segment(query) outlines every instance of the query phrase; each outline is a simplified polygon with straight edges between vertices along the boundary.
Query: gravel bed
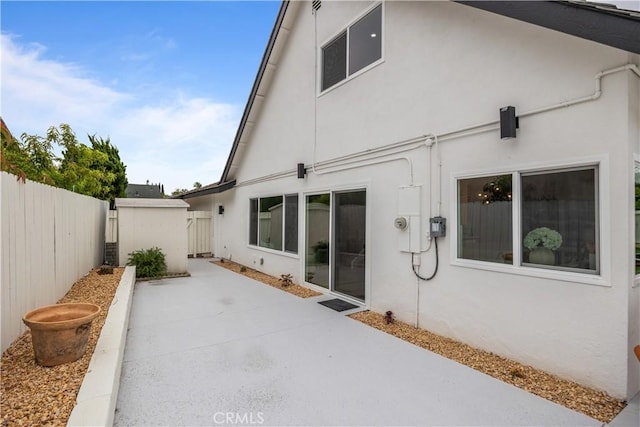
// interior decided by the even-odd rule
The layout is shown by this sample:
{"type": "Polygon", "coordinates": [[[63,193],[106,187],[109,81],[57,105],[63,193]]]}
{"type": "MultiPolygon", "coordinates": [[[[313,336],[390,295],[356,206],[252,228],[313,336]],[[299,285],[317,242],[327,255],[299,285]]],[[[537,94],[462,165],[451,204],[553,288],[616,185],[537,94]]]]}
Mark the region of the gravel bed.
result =
{"type": "Polygon", "coordinates": [[[93,321],[85,355],[77,361],[52,367],[43,367],[35,364],[30,332],[24,332],[2,355],[1,363],[0,414],[0,426],[36,425],[65,426],[75,404],[76,397],[85,375],[112,300],[123,272],[124,268],[114,268],[113,274],[98,274],[98,269],[93,270],[74,284],[70,291],[57,303],[85,302],[99,305],[103,310],[93,321]]]}
{"type": "Polygon", "coordinates": [[[278,278],[266,274],[252,269],[232,261],[227,260],[213,261],[210,262],[230,270],[266,284],[300,297],[305,298],[321,295],[320,293],[294,283],[288,286],[283,286],[278,278]]]}
{"type": "Polygon", "coordinates": [[[625,402],[610,397],[606,393],[585,387],[578,384],[505,358],[492,353],[477,349],[462,343],[430,332],[396,320],[388,325],[384,315],[369,311],[351,314],[350,317],[409,342],[513,385],[539,396],[603,422],[608,423],[626,406],[625,402]]]}

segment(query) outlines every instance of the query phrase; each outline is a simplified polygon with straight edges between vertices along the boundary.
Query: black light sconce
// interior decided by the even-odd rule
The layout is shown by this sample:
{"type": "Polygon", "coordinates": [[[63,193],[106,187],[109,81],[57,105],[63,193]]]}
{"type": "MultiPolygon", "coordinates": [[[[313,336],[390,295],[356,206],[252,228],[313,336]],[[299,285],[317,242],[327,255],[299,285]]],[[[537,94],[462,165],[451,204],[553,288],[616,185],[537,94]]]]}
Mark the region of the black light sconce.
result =
{"type": "Polygon", "coordinates": [[[224,213],[224,207],[223,205],[219,205],[218,208],[218,213],[219,215],[223,215],[224,213]]]}
{"type": "Polygon", "coordinates": [[[501,139],[511,139],[516,138],[516,129],[519,128],[519,121],[515,111],[515,107],[510,106],[500,108],[500,131],[501,139]]]}
{"type": "Polygon", "coordinates": [[[300,179],[304,179],[306,174],[306,169],[304,163],[298,163],[297,166],[297,178],[300,179]]]}

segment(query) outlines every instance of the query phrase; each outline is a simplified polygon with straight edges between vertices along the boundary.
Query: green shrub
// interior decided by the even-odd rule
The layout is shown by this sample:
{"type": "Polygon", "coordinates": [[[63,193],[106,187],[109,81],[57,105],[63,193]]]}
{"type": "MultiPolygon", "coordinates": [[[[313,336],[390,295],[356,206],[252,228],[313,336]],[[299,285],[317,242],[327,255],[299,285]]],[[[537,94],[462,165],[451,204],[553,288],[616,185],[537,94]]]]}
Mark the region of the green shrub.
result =
{"type": "Polygon", "coordinates": [[[144,250],[138,250],[129,254],[127,265],[136,266],[136,278],[144,277],[146,278],[155,277],[159,277],[165,275],[167,271],[165,256],[161,249],[157,247],[144,250]]]}

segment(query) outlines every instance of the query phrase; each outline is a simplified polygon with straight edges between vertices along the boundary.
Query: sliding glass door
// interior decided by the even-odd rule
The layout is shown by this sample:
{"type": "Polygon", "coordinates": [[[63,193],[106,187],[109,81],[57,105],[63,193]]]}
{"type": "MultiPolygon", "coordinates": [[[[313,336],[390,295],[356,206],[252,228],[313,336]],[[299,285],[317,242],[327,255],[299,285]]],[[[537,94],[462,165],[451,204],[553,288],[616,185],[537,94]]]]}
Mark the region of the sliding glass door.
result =
{"type": "Polygon", "coordinates": [[[306,252],[305,267],[305,277],[306,281],[322,287],[329,288],[329,255],[331,196],[328,192],[324,194],[314,195],[307,196],[305,205],[306,217],[306,225],[305,240],[306,252]]]}
{"type": "Polygon", "coordinates": [[[306,196],[306,244],[305,277],[308,282],[359,300],[365,300],[366,194],[366,190],[357,190],[306,196]]]}

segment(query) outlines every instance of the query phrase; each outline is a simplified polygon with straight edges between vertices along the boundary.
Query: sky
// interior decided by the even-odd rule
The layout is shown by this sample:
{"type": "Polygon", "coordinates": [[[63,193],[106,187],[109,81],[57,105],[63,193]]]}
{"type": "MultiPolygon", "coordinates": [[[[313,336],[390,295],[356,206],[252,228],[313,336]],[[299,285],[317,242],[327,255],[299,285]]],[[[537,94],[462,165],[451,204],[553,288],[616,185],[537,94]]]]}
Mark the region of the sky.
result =
{"type": "Polygon", "coordinates": [[[88,144],[88,134],[111,139],[127,168],[129,183],[162,183],[167,194],[178,188],[191,189],[196,181],[206,185],[219,180],[280,6],[280,1],[43,1],[1,1],[0,5],[0,114],[13,134],[18,138],[23,132],[45,136],[48,127],[68,123],[80,142],[88,144]]]}

